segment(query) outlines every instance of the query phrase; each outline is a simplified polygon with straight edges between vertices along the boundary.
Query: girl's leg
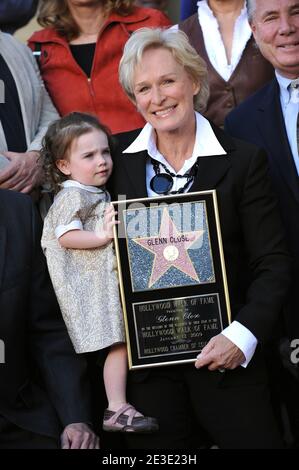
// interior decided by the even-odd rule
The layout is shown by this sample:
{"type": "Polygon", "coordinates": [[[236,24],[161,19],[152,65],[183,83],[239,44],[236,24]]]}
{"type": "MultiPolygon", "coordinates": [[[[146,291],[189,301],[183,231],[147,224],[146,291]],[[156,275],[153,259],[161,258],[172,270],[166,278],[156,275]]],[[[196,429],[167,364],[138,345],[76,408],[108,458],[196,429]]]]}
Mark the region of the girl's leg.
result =
{"type": "Polygon", "coordinates": [[[104,367],[104,381],[108,403],[108,409],[104,412],[103,429],[107,431],[142,432],[154,432],[159,428],[155,418],[145,417],[141,414],[132,406],[126,402],[127,357],[127,352],[125,344],[118,344],[111,347],[110,351],[106,359],[104,367]]]}
{"type": "Polygon", "coordinates": [[[108,404],[108,409],[112,411],[117,411],[120,407],[126,403],[126,390],[127,368],[127,352],[125,344],[118,344],[111,347],[104,366],[104,381],[108,404]]]}

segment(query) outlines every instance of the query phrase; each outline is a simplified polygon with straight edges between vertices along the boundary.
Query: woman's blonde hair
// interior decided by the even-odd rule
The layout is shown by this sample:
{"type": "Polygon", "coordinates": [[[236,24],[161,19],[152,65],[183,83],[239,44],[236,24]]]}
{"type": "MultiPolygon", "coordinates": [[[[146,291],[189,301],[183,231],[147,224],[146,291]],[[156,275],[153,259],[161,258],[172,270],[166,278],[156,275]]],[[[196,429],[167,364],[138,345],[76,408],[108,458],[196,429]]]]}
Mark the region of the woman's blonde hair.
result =
{"type": "MultiPolygon", "coordinates": [[[[66,0],[40,0],[39,10],[37,20],[42,27],[49,27],[56,30],[60,35],[65,37],[69,41],[79,36],[79,28],[72,16],[68,7],[66,0]]],[[[105,15],[108,15],[113,12],[123,16],[129,15],[132,12],[134,4],[134,0],[102,0],[101,4],[103,5],[105,15]]]]}
{"type": "Polygon", "coordinates": [[[51,123],[43,139],[40,155],[40,159],[45,175],[46,183],[50,191],[57,193],[61,188],[61,183],[68,179],[57,167],[57,161],[63,159],[68,159],[72,144],[77,138],[94,130],[102,131],[106,134],[110,150],[113,150],[114,144],[110,132],[107,127],[100,123],[96,116],[85,113],[77,112],[73,112],[51,123]]]}
{"type": "Polygon", "coordinates": [[[151,48],[164,48],[169,50],[172,54],[177,63],[183,66],[186,71],[196,84],[200,84],[200,89],[197,95],[194,96],[194,108],[201,113],[205,110],[209,96],[209,90],[207,68],[205,62],[191,45],[186,34],[179,30],[155,28],[141,28],[131,35],[124,48],[124,52],[119,65],[119,80],[124,90],[130,99],[135,103],[135,98],[133,84],[135,69],[137,65],[141,61],[144,51],[151,48]]]}

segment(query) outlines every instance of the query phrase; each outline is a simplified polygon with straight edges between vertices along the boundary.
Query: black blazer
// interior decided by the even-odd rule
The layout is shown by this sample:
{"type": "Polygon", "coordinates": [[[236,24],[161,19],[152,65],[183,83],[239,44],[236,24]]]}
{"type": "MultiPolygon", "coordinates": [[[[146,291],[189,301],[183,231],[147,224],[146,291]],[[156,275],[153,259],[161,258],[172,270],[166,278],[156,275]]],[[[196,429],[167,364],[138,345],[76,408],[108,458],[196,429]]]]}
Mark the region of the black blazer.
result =
{"type": "MultiPolygon", "coordinates": [[[[199,159],[198,173],[190,191],[216,189],[217,193],[230,297],[233,317],[245,326],[262,342],[270,338],[288,288],[290,259],[285,245],[282,226],[276,202],[268,176],[267,161],[265,153],[254,146],[231,138],[220,129],[212,126],[217,138],[228,154],[221,156],[210,155],[199,159]]],[[[124,195],[128,199],[147,197],[145,175],[147,152],[126,155],[122,153],[136,137],[141,130],[116,135],[118,146],[114,158],[114,168],[109,187],[113,199],[124,195]]]]}
{"type": "Polygon", "coordinates": [[[299,297],[299,216],[299,180],[289,144],[280,103],[280,94],[278,82],[275,78],[273,81],[244,102],[229,115],[226,120],[226,129],[229,134],[253,143],[266,150],[268,157],[270,172],[275,191],[278,197],[288,245],[293,258],[292,287],[285,307],[287,332],[291,338],[299,338],[299,317],[298,313],[299,297]]]}
{"type": "Polygon", "coordinates": [[[41,434],[58,437],[62,429],[70,423],[91,421],[89,406],[89,391],[85,375],[85,361],[74,352],[58,307],[48,274],[44,257],[40,248],[41,225],[35,212],[30,197],[10,191],[0,190],[0,339],[5,343],[5,363],[0,363],[0,414],[22,428],[41,434]]]}

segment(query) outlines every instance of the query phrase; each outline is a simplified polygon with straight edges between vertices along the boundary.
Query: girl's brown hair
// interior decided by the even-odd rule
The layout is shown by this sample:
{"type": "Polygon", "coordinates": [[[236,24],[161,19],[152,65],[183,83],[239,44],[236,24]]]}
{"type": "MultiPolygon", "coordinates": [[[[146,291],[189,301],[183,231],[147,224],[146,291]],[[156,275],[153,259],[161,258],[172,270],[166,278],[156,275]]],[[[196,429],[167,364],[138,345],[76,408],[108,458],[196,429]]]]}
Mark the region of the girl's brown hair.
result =
{"type": "Polygon", "coordinates": [[[114,148],[110,132],[96,117],[89,114],[77,112],[73,112],[53,122],[49,127],[43,139],[40,157],[44,172],[48,189],[56,193],[61,189],[60,186],[62,182],[68,179],[58,168],[56,164],[57,160],[68,158],[72,143],[76,139],[84,134],[88,133],[95,129],[104,132],[107,136],[110,149],[114,148]]]}
{"type": "MultiPolygon", "coordinates": [[[[65,37],[69,41],[79,36],[79,28],[72,16],[68,7],[66,0],[41,0],[37,20],[42,27],[49,27],[56,30],[60,35],[65,37]]],[[[122,16],[128,16],[133,10],[134,4],[134,0],[102,0],[101,4],[103,5],[104,10],[104,14],[108,15],[111,13],[116,13],[122,16]]]]}

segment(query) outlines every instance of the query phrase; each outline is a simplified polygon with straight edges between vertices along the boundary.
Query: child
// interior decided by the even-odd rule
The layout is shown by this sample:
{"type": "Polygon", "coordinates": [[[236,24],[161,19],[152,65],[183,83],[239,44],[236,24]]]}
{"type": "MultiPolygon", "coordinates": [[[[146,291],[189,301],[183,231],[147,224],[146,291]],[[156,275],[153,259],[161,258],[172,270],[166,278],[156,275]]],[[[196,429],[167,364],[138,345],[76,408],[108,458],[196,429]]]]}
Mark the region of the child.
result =
{"type": "Polygon", "coordinates": [[[120,303],[114,254],[112,244],[115,211],[110,203],[110,197],[105,189],[105,185],[111,173],[113,164],[110,153],[110,138],[105,127],[93,116],[74,112],[51,124],[44,138],[41,156],[46,174],[56,195],[44,222],[42,243],[52,281],[69,334],[77,353],[83,353],[110,348],[104,367],[104,380],[108,403],[108,409],[104,412],[103,430],[110,431],[153,432],[158,429],[157,421],[153,418],[143,416],[132,406],[126,402],[126,389],[127,361],[123,320],[120,303]]]}

